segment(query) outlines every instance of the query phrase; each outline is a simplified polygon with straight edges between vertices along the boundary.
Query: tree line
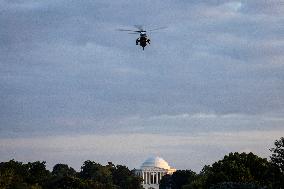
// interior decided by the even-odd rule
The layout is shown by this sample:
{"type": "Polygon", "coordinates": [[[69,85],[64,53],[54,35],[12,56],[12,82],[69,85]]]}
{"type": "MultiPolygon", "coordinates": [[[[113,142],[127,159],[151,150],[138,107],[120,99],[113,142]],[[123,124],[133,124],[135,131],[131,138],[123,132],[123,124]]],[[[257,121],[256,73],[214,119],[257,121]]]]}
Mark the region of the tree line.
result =
{"type": "Polygon", "coordinates": [[[0,163],[0,189],[142,189],[141,183],[142,179],[134,174],[134,172],[130,170],[125,166],[121,165],[115,165],[110,162],[105,166],[90,160],[85,161],[81,167],[81,171],[77,172],[71,167],[65,164],[57,164],[54,166],[52,171],[47,170],[46,167],[45,162],[35,161],[37,162],[30,162],[26,164],[13,160],[0,163]]]}
{"type": "MultiPolygon", "coordinates": [[[[211,165],[207,165],[203,167],[202,171],[198,174],[191,170],[178,170],[171,175],[165,175],[162,179],[160,185],[160,189],[284,189],[284,136],[274,143],[274,148],[270,149],[272,153],[269,160],[259,157],[252,153],[240,153],[236,152],[225,155],[223,159],[216,162],[211,165]]],[[[102,165],[93,161],[88,160],[84,162],[79,172],[70,167],[66,164],[56,164],[51,171],[46,169],[46,162],[39,161],[26,163],[19,162],[14,160],[0,163],[0,189],[142,189],[142,178],[135,175],[134,171],[123,165],[115,165],[110,162],[106,165],[102,165]]]]}
{"type": "Polygon", "coordinates": [[[236,152],[225,155],[223,159],[216,162],[209,166],[209,165],[204,166],[201,172],[197,174],[191,170],[179,170],[171,175],[167,175],[162,178],[160,185],[160,189],[284,189],[284,137],[282,137],[274,142],[274,148],[270,149],[272,153],[269,160],[259,157],[252,153],[240,153],[236,152]]]}

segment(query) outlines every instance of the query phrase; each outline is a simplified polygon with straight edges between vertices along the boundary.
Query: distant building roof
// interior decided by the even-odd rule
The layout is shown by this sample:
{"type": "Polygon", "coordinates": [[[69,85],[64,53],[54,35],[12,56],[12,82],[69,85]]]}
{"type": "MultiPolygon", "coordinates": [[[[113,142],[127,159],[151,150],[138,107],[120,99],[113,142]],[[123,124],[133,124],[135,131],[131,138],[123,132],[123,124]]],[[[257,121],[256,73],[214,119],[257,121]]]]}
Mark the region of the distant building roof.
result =
{"type": "Polygon", "coordinates": [[[141,169],[148,167],[155,167],[164,169],[169,170],[171,169],[169,165],[163,158],[159,157],[151,157],[149,158],[142,164],[141,169]]]}

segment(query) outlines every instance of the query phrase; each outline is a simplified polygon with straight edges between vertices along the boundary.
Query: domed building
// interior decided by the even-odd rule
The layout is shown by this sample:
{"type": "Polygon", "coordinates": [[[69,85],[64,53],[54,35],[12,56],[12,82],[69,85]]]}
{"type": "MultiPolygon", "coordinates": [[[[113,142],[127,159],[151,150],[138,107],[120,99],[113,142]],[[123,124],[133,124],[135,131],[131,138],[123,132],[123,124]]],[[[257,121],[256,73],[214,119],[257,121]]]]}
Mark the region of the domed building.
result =
{"type": "Polygon", "coordinates": [[[172,174],[177,170],[175,169],[170,167],[169,165],[163,158],[159,157],[150,157],[152,158],[148,158],[141,166],[140,169],[136,169],[135,171],[136,175],[137,175],[143,178],[143,182],[142,184],[144,189],[159,189],[159,184],[162,177],[167,174],[172,174]]]}

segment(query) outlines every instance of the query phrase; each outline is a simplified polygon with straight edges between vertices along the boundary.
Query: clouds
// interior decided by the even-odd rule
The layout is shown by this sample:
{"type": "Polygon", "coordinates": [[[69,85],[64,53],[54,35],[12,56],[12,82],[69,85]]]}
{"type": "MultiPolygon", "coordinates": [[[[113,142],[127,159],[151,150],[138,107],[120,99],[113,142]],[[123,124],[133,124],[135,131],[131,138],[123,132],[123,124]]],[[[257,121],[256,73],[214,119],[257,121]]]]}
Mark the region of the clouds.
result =
{"type": "MultiPolygon", "coordinates": [[[[167,158],[171,165],[179,169],[189,168],[199,172],[205,164],[210,164],[224,156],[224,154],[234,151],[243,152],[243,151],[256,153],[264,157],[269,157],[269,150],[272,146],[272,142],[275,137],[280,137],[281,133],[275,130],[269,131],[237,132],[222,132],[202,133],[194,135],[188,133],[180,134],[138,134],[134,133],[130,134],[112,134],[102,135],[90,134],[84,135],[37,137],[29,138],[5,139],[0,139],[0,152],[3,158],[8,159],[12,154],[14,158],[24,161],[48,160],[48,166],[51,167],[58,162],[72,164],[78,171],[84,160],[91,159],[105,165],[108,161],[112,161],[116,164],[125,164],[132,168],[138,168],[145,159],[149,156],[162,156],[167,158]]],[[[283,129],[278,131],[283,132],[283,129]]]]}
{"type": "Polygon", "coordinates": [[[168,133],[174,133],[178,136],[182,133],[198,134],[203,133],[210,135],[213,131],[224,132],[246,132],[279,130],[283,122],[280,118],[283,114],[284,91],[283,64],[284,39],[283,32],[283,7],[281,1],[189,1],[130,1],[126,0],[114,1],[67,1],[16,1],[0,1],[0,107],[0,136],[7,138],[30,137],[46,135],[54,136],[92,133],[105,135],[118,133],[159,134],[163,137],[168,133]],[[167,26],[167,30],[149,34],[153,43],[143,52],[135,46],[136,36],[129,35],[116,31],[117,28],[128,28],[135,24],[143,24],[147,27],[167,26]]]}

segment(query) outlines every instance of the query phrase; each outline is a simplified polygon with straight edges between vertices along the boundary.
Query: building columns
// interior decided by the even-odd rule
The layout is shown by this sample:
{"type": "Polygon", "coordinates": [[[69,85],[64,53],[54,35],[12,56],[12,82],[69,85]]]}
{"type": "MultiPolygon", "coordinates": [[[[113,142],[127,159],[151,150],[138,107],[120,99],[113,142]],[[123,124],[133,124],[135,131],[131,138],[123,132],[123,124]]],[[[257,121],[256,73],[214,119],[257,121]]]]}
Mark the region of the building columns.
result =
{"type": "Polygon", "coordinates": [[[138,174],[143,178],[143,184],[151,184],[149,185],[153,184],[156,185],[157,183],[157,186],[160,182],[162,178],[165,174],[165,173],[158,170],[156,171],[148,171],[144,170],[146,171],[140,171],[142,172],[138,174]]]}

